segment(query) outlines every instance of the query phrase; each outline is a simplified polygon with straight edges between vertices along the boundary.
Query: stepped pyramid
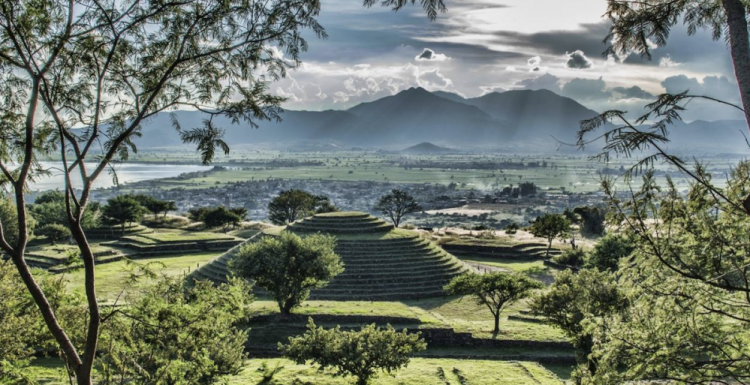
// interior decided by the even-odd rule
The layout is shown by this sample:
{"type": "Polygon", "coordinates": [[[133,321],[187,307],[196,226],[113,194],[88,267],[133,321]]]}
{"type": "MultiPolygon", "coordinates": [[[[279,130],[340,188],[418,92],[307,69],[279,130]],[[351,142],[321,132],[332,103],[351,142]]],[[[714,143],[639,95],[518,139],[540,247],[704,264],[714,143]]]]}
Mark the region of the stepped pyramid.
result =
{"type": "MultiPolygon", "coordinates": [[[[467,272],[469,268],[456,258],[414,231],[398,229],[380,219],[365,213],[353,212],[318,214],[287,226],[286,229],[302,236],[318,232],[334,235],[337,239],[336,251],[344,262],[345,271],[336,277],[324,288],[312,291],[310,298],[318,300],[407,300],[444,296],[443,286],[457,275],[467,272]]],[[[190,277],[194,279],[208,279],[218,282],[226,281],[228,263],[239,249],[241,244],[193,272],[190,277]]],[[[285,228],[276,228],[266,231],[265,235],[274,235],[285,228]]],[[[255,242],[260,234],[246,242],[255,242]]]]}

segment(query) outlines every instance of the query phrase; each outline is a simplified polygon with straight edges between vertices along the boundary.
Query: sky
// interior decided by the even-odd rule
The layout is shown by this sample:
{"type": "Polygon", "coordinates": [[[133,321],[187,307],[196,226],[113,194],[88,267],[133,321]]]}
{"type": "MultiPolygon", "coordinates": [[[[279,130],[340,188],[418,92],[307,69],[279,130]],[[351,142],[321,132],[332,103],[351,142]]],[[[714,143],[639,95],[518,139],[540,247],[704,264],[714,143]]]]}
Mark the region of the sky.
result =
{"type": "MultiPolygon", "coordinates": [[[[641,58],[637,53],[606,57],[602,55],[607,46],[602,43],[610,25],[604,17],[606,0],[446,0],[448,11],[429,21],[418,4],[395,12],[383,7],[365,8],[358,0],[322,0],[322,11],[319,20],[330,37],[322,41],[308,34],[309,50],[301,55],[302,65],[271,86],[273,93],[289,98],[283,107],[298,110],[345,109],[361,103],[391,95],[412,87],[453,92],[468,98],[517,89],[547,89],[571,98],[596,111],[620,108],[635,117],[655,95],[666,92],[690,92],[738,103],[739,98],[729,52],[724,40],[714,41],[706,30],[689,37],[684,26],[676,25],[666,46],[654,47],[652,61],[641,58]]],[[[741,119],[741,114],[708,102],[692,102],[684,120],[708,120],[741,119]]]]}

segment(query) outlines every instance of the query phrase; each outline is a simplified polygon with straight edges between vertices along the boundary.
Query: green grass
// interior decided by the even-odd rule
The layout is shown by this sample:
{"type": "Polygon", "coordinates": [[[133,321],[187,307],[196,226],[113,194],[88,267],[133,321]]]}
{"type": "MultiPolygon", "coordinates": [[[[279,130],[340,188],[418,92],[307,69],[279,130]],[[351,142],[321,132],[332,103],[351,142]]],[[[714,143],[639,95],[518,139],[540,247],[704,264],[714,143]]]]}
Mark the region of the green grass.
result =
{"type": "MultiPolygon", "coordinates": [[[[564,366],[552,366],[548,369],[534,362],[477,360],[465,359],[417,358],[411,359],[407,367],[390,374],[382,373],[372,380],[371,385],[409,385],[442,384],[437,372],[441,367],[450,385],[460,385],[459,379],[454,372],[454,367],[472,385],[508,384],[519,385],[559,385],[563,383],[555,372],[566,375],[564,366]]],[[[289,360],[280,358],[273,359],[254,359],[246,360],[242,371],[237,375],[225,377],[226,383],[248,385],[262,384],[273,385],[287,385],[298,379],[304,383],[335,385],[348,385],[353,383],[353,377],[336,377],[332,370],[319,371],[317,366],[296,364],[289,360]],[[263,371],[260,369],[264,362],[271,368],[280,367],[283,368],[268,382],[263,382],[263,371]]],[[[43,385],[64,385],[68,383],[64,375],[64,368],[59,358],[44,358],[33,361],[32,366],[24,373],[43,385]]]]}
{"type": "MultiPolygon", "coordinates": [[[[375,240],[388,240],[410,238],[419,234],[415,231],[403,229],[394,229],[387,232],[381,233],[355,234],[337,234],[336,238],[343,241],[355,241],[360,240],[364,241],[375,240]]],[[[279,235],[281,231],[284,231],[287,227],[281,226],[279,227],[275,227],[263,230],[263,233],[269,235],[279,235]]],[[[311,234],[309,233],[305,233],[302,235],[311,234]]]]}
{"type": "Polygon", "coordinates": [[[491,258],[471,256],[464,257],[457,257],[466,262],[471,262],[489,266],[502,268],[513,271],[525,273],[529,272],[536,273],[548,270],[548,267],[544,266],[543,261],[539,260],[527,261],[516,259],[491,258]]]}
{"type": "MultiPolygon", "coordinates": [[[[101,302],[114,301],[126,285],[126,280],[129,275],[129,265],[125,260],[106,264],[101,264],[96,266],[96,274],[97,294],[101,302]]],[[[178,256],[142,259],[139,259],[134,262],[141,265],[148,265],[154,272],[170,276],[175,276],[183,274],[196,269],[199,265],[201,266],[217,256],[219,253],[211,252],[178,256]]],[[[79,269],[65,274],[64,276],[68,281],[70,290],[76,290],[83,291],[84,278],[83,270],[79,269]]]]}
{"type": "MultiPolygon", "coordinates": [[[[29,247],[26,253],[63,260],[68,258],[67,252],[72,251],[79,252],[78,246],[74,245],[61,244],[53,245],[47,244],[45,245],[29,247]]],[[[102,245],[92,244],[91,247],[94,254],[112,250],[114,249],[102,245]]]]}
{"type": "MultiPolygon", "coordinates": [[[[443,359],[413,358],[407,368],[397,371],[390,375],[382,374],[372,380],[371,385],[410,385],[441,384],[437,369],[442,368],[450,384],[460,384],[459,380],[454,371],[454,367],[465,377],[469,384],[489,384],[540,385],[563,384],[555,374],[536,363],[530,362],[519,362],[443,359]]],[[[304,383],[339,385],[352,384],[354,380],[350,378],[334,377],[332,370],[320,371],[315,366],[307,365],[299,365],[284,359],[254,359],[247,362],[243,371],[239,375],[228,378],[228,384],[260,384],[264,373],[259,369],[264,361],[272,368],[279,366],[284,368],[265,384],[289,384],[297,378],[304,383]]]]}
{"type": "Polygon", "coordinates": [[[563,341],[567,340],[560,330],[542,323],[507,319],[509,315],[518,315],[520,311],[528,309],[527,301],[521,301],[507,308],[501,313],[500,332],[497,336],[492,333],[494,320],[488,309],[484,306],[476,304],[470,297],[452,297],[446,298],[427,299],[418,301],[405,301],[407,305],[420,308],[452,327],[457,331],[464,332],[471,332],[476,338],[489,338],[519,340],[546,341],[563,341]]]}
{"type": "Polygon", "coordinates": [[[200,232],[173,230],[164,230],[151,233],[126,236],[121,240],[134,242],[149,245],[153,245],[165,242],[184,242],[230,240],[237,239],[234,237],[229,235],[209,232],[200,232]]]}
{"type": "MultiPolygon", "coordinates": [[[[306,301],[301,306],[294,310],[294,314],[309,315],[323,314],[329,315],[385,316],[390,317],[402,317],[417,318],[423,326],[444,326],[445,323],[427,311],[419,307],[412,306],[399,302],[343,301],[306,301]]],[[[278,306],[274,301],[266,300],[257,300],[251,305],[251,309],[260,314],[264,314],[279,313],[278,306]]]]}

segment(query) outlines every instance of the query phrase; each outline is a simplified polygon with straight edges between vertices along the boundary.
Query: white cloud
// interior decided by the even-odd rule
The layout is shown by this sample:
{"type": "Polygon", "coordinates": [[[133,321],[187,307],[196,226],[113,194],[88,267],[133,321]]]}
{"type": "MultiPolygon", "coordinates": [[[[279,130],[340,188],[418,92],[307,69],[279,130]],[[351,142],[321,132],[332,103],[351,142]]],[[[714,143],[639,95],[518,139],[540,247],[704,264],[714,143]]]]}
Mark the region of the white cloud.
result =
{"type": "Polygon", "coordinates": [[[681,65],[683,63],[678,63],[672,60],[672,58],[668,55],[663,57],[659,60],[659,66],[662,67],[676,67],[681,65]]]}
{"type": "Polygon", "coordinates": [[[592,61],[585,56],[584,52],[580,50],[577,50],[570,53],[566,53],[566,57],[567,59],[566,64],[567,68],[580,69],[590,69],[593,65],[592,61]]]}

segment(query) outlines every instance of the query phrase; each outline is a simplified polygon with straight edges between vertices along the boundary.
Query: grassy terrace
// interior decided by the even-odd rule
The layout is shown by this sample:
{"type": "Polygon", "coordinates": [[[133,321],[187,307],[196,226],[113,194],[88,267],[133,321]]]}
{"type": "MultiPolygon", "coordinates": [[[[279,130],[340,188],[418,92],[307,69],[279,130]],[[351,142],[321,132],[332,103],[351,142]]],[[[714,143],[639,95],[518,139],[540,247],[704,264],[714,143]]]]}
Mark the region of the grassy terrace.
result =
{"type": "Polygon", "coordinates": [[[120,240],[127,242],[131,242],[149,245],[154,245],[162,243],[187,242],[233,240],[237,238],[232,236],[218,233],[208,232],[200,232],[177,230],[170,230],[168,231],[158,231],[149,233],[125,236],[120,240]]]}
{"type": "MultiPolygon", "coordinates": [[[[100,302],[108,303],[115,300],[126,285],[126,281],[132,268],[125,260],[111,263],[96,265],[96,274],[97,292],[100,302]]],[[[140,265],[146,265],[155,272],[169,276],[183,275],[196,269],[217,256],[217,252],[208,252],[161,258],[154,258],[140,259],[136,263],[140,265]]],[[[84,279],[82,269],[63,274],[71,290],[83,292],[84,279]]]]}
{"type": "MultiPolygon", "coordinates": [[[[413,358],[408,367],[397,372],[393,375],[381,374],[372,381],[372,385],[386,385],[461,384],[457,374],[463,375],[467,384],[557,385],[564,384],[555,374],[569,372],[569,368],[558,366],[544,367],[534,362],[425,358],[413,358]],[[438,374],[441,367],[446,379],[442,381],[438,374]]],[[[316,367],[308,365],[298,365],[286,359],[252,359],[246,361],[241,373],[226,378],[227,384],[251,384],[288,385],[297,378],[304,383],[342,385],[351,385],[351,378],[334,377],[332,371],[318,371],[316,367]],[[264,362],[272,368],[279,366],[284,368],[269,382],[262,382],[263,372],[259,370],[264,362]]],[[[63,385],[69,383],[64,377],[64,369],[60,360],[56,358],[37,359],[27,374],[41,384],[50,385],[63,385]]]]}

